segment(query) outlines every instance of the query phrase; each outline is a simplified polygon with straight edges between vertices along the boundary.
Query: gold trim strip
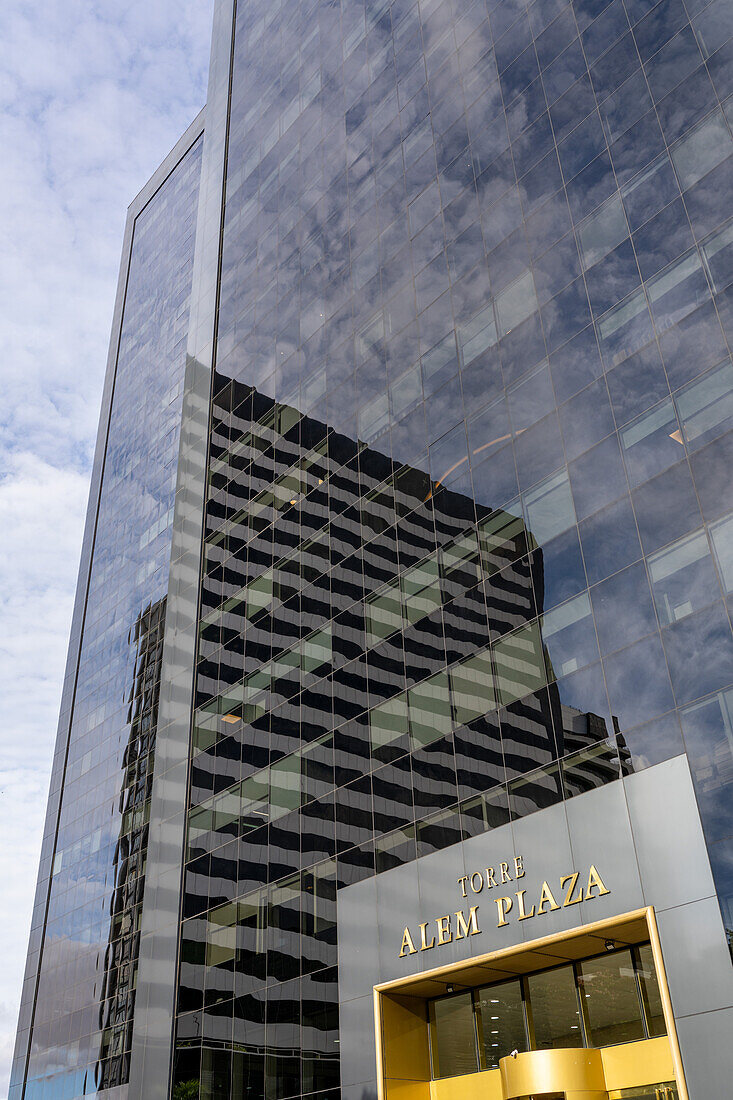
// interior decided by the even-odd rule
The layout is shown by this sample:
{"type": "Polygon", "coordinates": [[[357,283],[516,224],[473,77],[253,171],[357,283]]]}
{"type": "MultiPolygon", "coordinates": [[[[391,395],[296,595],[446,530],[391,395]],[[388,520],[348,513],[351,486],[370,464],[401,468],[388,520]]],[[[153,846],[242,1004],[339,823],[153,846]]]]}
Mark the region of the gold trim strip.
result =
{"type": "Polygon", "coordinates": [[[385,1079],[383,1050],[384,1044],[383,1039],[382,1026],[381,996],[377,987],[374,987],[373,995],[374,999],[375,1038],[378,1100],[385,1100],[385,1079]]]}
{"type": "Polygon", "coordinates": [[[646,916],[653,957],[658,978],[664,1016],[678,1085],[680,1100],[690,1100],[686,1084],[681,1054],[676,1029],[659,934],[654,907],[647,907],[646,916]]]}

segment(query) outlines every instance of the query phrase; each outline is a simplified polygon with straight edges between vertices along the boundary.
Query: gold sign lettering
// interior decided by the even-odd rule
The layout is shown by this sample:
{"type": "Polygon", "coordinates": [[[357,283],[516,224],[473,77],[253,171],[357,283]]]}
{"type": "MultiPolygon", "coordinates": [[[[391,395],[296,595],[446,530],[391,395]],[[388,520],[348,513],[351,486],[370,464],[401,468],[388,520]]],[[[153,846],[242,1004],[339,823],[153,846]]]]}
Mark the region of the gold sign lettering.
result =
{"type": "Polygon", "coordinates": [[[508,922],[506,918],[509,912],[512,910],[513,904],[511,897],[504,897],[496,899],[496,903],[499,917],[497,927],[504,927],[508,922]]]}
{"type": "Polygon", "coordinates": [[[450,919],[450,915],[443,916],[445,917],[436,918],[436,923],[438,930],[438,944],[441,945],[452,942],[452,937],[450,919]]]}
{"type": "Polygon", "coordinates": [[[548,903],[551,912],[560,908],[553,895],[547,882],[543,882],[537,910],[537,914],[541,915],[548,911],[544,908],[548,903]]]}
{"type": "Polygon", "coordinates": [[[605,886],[594,865],[591,865],[586,892],[586,900],[591,900],[596,896],[591,893],[594,888],[598,888],[598,896],[604,896],[611,892],[605,886]]]}
{"type": "Polygon", "coordinates": [[[579,891],[577,896],[573,898],[573,892],[575,889],[579,876],[578,871],[571,874],[562,876],[560,881],[561,889],[564,888],[566,882],[571,882],[567,890],[563,903],[563,907],[567,907],[578,903],[583,900],[582,887],[579,891]]]}
{"type": "MultiPolygon", "coordinates": [[[[464,898],[468,896],[467,883],[474,895],[481,893],[485,888],[489,890],[503,884],[513,881],[510,869],[510,861],[500,862],[497,872],[493,866],[488,866],[482,871],[477,870],[468,875],[457,878],[458,885],[464,898]]],[[[520,855],[513,858],[514,878],[519,879],[525,876],[524,857],[520,855]]]]}
{"type": "Polygon", "coordinates": [[[435,944],[435,940],[434,935],[429,943],[426,942],[426,929],[429,922],[425,922],[420,924],[421,951],[433,948],[435,944]]]}
{"type": "MultiPolygon", "coordinates": [[[[577,871],[561,876],[559,882],[560,893],[556,895],[547,880],[543,881],[537,900],[529,905],[526,888],[495,899],[497,910],[497,928],[507,927],[514,919],[520,922],[589,900],[608,895],[611,891],[604,882],[596,866],[591,864],[585,888],[581,885],[581,873],[577,871]]],[[[473,936],[481,932],[478,919],[479,903],[468,908],[468,915],[461,909],[449,914],[419,924],[419,949],[408,926],[404,928],[399,958],[473,936]],[[436,926],[430,935],[427,930],[432,925],[436,926]]],[[[509,861],[499,862],[498,877],[493,867],[486,867],[484,871],[476,871],[457,880],[463,898],[469,897],[468,888],[475,894],[526,877],[523,856],[516,856],[513,861],[513,878],[509,861]]]]}
{"type": "Polygon", "coordinates": [[[527,891],[523,890],[522,891],[518,891],[516,895],[519,903],[519,921],[531,918],[535,915],[535,907],[533,904],[530,911],[526,913],[524,898],[527,891]]]}
{"type": "Polygon", "coordinates": [[[412,940],[410,932],[408,927],[405,927],[402,940],[402,944],[399,956],[401,958],[406,954],[412,954],[417,953],[417,951],[412,940]]]}
{"type": "Polygon", "coordinates": [[[479,934],[480,932],[477,921],[477,915],[478,905],[474,905],[469,910],[469,917],[467,923],[462,910],[456,911],[456,930],[455,939],[459,940],[469,935],[479,934]]]}

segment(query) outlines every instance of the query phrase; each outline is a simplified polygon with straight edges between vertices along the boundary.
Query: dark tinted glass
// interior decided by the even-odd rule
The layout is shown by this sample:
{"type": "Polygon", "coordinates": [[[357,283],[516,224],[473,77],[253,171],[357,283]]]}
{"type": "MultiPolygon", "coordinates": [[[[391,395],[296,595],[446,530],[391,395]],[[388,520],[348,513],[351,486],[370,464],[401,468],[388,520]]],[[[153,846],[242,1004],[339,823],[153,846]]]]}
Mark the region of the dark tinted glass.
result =
{"type": "Polygon", "coordinates": [[[441,999],[430,1003],[430,1026],[432,1069],[434,1078],[442,1078],[475,1072],[478,1068],[475,1021],[472,993],[468,992],[441,999]]]}
{"type": "Polygon", "coordinates": [[[528,980],[534,1038],[533,1047],[539,1050],[583,1046],[583,1036],[578,996],[572,967],[568,966],[532,975],[528,980]]]}
{"type": "Polygon", "coordinates": [[[602,1046],[633,1041],[645,1037],[638,989],[631,951],[623,951],[595,958],[579,965],[578,983],[581,996],[584,1000],[588,1024],[588,1043],[593,1046],[602,1046]]]}
{"type": "Polygon", "coordinates": [[[489,987],[477,992],[477,1006],[480,1031],[482,1069],[498,1068],[500,1059],[511,1054],[513,1050],[523,1051],[528,1049],[521,984],[518,979],[489,987]]]}

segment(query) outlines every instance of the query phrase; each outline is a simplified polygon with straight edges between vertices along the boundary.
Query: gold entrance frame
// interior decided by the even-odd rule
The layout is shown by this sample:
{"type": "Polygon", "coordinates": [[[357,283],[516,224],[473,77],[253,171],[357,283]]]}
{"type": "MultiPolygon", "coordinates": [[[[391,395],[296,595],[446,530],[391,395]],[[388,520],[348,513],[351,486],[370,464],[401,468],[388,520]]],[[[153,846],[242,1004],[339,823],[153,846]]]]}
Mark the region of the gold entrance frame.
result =
{"type": "Polygon", "coordinates": [[[376,1044],[378,1100],[508,1100],[538,1092],[567,1094],[568,1100],[605,1100],[610,1091],[668,1081],[674,1076],[680,1100],[689,1100],[654,908],[646,907],[631,912],[374,986],[374,1009],[376,1044]],[[459,1077],[431,1080],[426,1005],[427,1000],[445,993],[447,985],[476,986],[550,966],[600,953],[607,938],[621,944],[650,942],[660,991],[667,1036],[604,1048],[600,1052],[590,1049],[531,1051],[502,1061],[500,1070],[486,1070],[459,1077]]]}

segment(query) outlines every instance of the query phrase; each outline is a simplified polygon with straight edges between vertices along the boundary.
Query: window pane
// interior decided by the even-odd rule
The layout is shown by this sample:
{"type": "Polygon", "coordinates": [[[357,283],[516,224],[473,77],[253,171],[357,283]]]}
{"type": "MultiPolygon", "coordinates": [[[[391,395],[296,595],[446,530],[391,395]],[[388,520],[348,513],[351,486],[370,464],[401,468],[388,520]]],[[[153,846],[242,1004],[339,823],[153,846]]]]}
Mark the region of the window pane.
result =
{"type": "Polygon", "coordinates": [[[252,616],[258,611],[270,605],[274,598],[274,581],[271,569],[254,580],[245,588],[248,616],[252,616]]]}
{"type": "Polygon", "coordinates": [[[531,272],[526,272],[523,276],[496,297],[496,307],[500,324],[500,334],[504,336],[530,316],[538,307],[534,284],[531,272]]]}
{"type": "Polygon", "coordinates": [[[389,407],[387,395],[385,393],[359,410],[359,431],[360,437],[369,442],[375,439],[389,424],[389,407]]]}
{"type": "Polygon", "coordinates": [[[632,485],[640,484],[674,463],[683,455],[683,444],[680,428],[671,399],[667,399],[654,409],[648,412],[622,429],[619,434],[624,451],[629,478],[632,485]]]}
{"type": "Polygon", "coordinates": [[[366,603],[366,617],[367,641],[369,646],[377,645],[381,640],[385,639],[403,627],[402,610],[399,590],[391,586],[375,596],[368,599],[366,603]]]}
{"type": "Polygon", "coordinates": [[[501,704],[505,706],[544,687],[546,683],[546,674],[543,645],[538,623],[534,622],[499,641],[495,648],[496,673],[501,704]]]}
{"type": "Polygon", "coordinates": [[[494,513],[481,522],[479,526],[479,533],[484,570],[489,576],[509,563],[526,554],[528,550],[527,531],[521,514],[513,514],[521,510],[516,502],[512,507],[513,511],[503,509],[494,513]]]}
{"type": "Polygon", "coordinates": [[[422,356],[423,389],[426,395],[432,394],[445,382],[456,373],[458,368],[454,333],[451,332],[429,351],[422,356]]]}
{"type": "Polygon", "coordinates": [[[406,572],[402,578],[401,585],[406,615],[409,623],[414,623],[435,611],[441,605],[441,596],[438,575],[438,564],[434,555],[406,572]]]}
{"type": "Polygon", "coordinates": [[[442,672],[423,682],[408,692],[410,728],[414,748],[427,745],[451,731],[451,720],[450,697],[447,672],[442,672]]]}
{"type": "Polygon", "coordinates": [[[718,585],[704,532],[696,532],[649,556],[649,567],[655,603],[663,626],[672,623],[713,602],[719,595],[718,585]]]}
{"type": "Polygon", "coordinates": [[[415,826],[408,826],[376,839],[374,845],[376,870],[377,874],[412,861],[416,858],[415,826]]]}
{"type": "Polygon", "coordinates": [[[360,364],[374,355],[378,355],[381,350],[385,335],[383,318],[379,313],[356,334],[356,343],[357,359],[360,364]]]}
{"type": "Polygon", "coordinates": [[[418,857],[438,851],[457,843],[461,840],[461,822],[458,807],[453,807],[435,814],[416,824],[418,857]]]}
{"type": "Polygon", "coordinates": [[[468,532],[440,551],[440,569],[443,577],[452,579],[466,587],[470,587],[480,579],[479,570],[479,556],[478,539],[475,532],[468,532]]]}
{"type": "Polygon", "coordinates": [[[516,439],[525,430],[537,423],[555,408],[556,403],[547,360],[534,369],[530,375],[509,389],[507,395],[513,431],[516,439]]]}
{"type": "MultiPolygon", "coordinates": [[[[238,901],[238,941],[242,950],[258,956],[260,964],[264,964],[263,955],[266,951],[267,911],[267,889],[260,889],[249,894],[238,901]]],[[[262,965],[262,977],[264,980],[264,965],[262,965]]],[[[240,970],[242,965],[240,960],[240,970]]]]}
{"type": "MultiPolygon", "coordinates": [[[[695,786],[698,803],[708,842],[712,843],[733,834],[733,801],[730,794],[733,771],[733,690],[720,691],[704,700],[685,707],[681,712],[682,730],[695,786]]],[[[713,656],[708,656],[708,663],[713,662],[713,656]]]]}
{"type": "Polygon", "coordinates": [[[599,261],[629,235],[629,231],[620,196],[615,195],[581,225],[578,232],[581,245],[584,266],[586,270],[599,261]]]}
{"type": "Polygon", "coordinates": [[[569,1047],[579,1047],[583,1045],[578,999],[572,967],[563,967],[558,969],[537,974],[528,979],[529,994],[534,1030],[534,1044],[536,1049],[549,1049],[569,1047]]]}
{"type": "Polygon", "coordinates": [[[223,966],[234,961],[236,954],[237,930],[237,903],[228,903],[213,910],[208,914],[207,925],[206,965],[212,967],[223,966]]]}
{"type": "Polygon", "coordinates": [[[647,281],[647,292],[652,304],[652,313],[660,331],[664,331],[670,326],[688,316],[696,307],[709,299],[709,288],[697,252],[690,252],[681,257],[662,272],[647,281]]]}
{"type": "Polygon", "coordinates": [[[476,464],[511,438],[511,430],[506,402],[503,397],[498,400],[494,401],[467,421],[470,447],[472,462],[476,464]]]}
{"type": "Polygon", "coordinates": [[[299,754],[293,754],[273,764],[270,770],[270,819],[274,821],[290,811],[299,807],[302,799],[301,792],[301,762],[299,754]]]}
{"type": "Polygon", "coordinates": [[[733,592],[733,516],[727,516],[711,525],[710,529],[717,561],[726,591],[733,592]]]}
{"type": "MultiPolygon", "coordinates": [[[[465,427],[462,421],[429,447],[431,478],[438,483],[451,482],[461,473],[465,471],[467,460],[467,447],[465,427]]],[[[440,411],[441,417],[445,415],[445,409],[441,406],[440,411]]],[[[440,395],[435,401],[441,400],[444,395],[440,395]]]]}
{"type": "Polygon", "coordinates": [[[707,269],[711,278],[714,293],[721,291],[727,286],[730,280],[730,264],[731,246],[733,246],[733,224],[729,223],[709,237],[702,247],[707,269]]]}
{"type": "Polygon", "coordinates": [[[463,725],[485,714],[496,707],[496,701],[491,663],[490,652],[487,650],[451,668],[450,672],[451,694],[456,725],[463,725]]]}
{"type": "Polygon", "coordinates": [[[370,733],[372,749],[375,750],[381,747],[392,743],[408,733],[408,713],[406,696],[403,694],[372,709],[370,716],[370,733]]]}
{"type": "Polygon", "coordinates": [[[464,368],[468,366],[481,354],[488,348],[496,344],[497,338],[493,307],[489,305],[482,310],[470,321],[460,326],[458,333],[459,346],[461,351],[462,364],[464,368]]]}
{"type": "Polygon", "coordinates": [[[422,398],[422,391],[421,378],[419,366],[412,367],[390,385],[390,392],[392,404],[393,417],[398,420],[417,404],[422,398]]]}
{"type": "Polygon", "coordinates": [[[721,112],[717,111],[675,145],[671,151],[672,159],[684,190],[691,186],[729,155],[731,150],[731,138],[721,112]]]}
{"type": "Polygon", "coordinates": [[[644,290],[638,290],[607,312],[598,323],[598,332],[602,355],[607,366],[611,367],[621,362],[636,351],[653,336],[644,290]]]}
{"type": "Polygon", "coordinates": [[[650,1037],[656,1037],[666,1034],[666,1027],[664,1019],[662,1004],[652,953],[651,946],[647,944],[641,947],[638,952],[640,964],[639,974],[640,982],[647,1021],[647,1026],[650,1037]]]}
{"type": "Polygon", "coordinates": [[[430,1029],[433,1073],[434,1079],[476,1072],[478,1070],[472,998],[471,992],[445,998],[432,1002],[430,1006],[430,1029]]]}
{"type": "Polygon", "coordinates": [[[482,1069],[498,1068],[500,1059],[511,1054],[513,1050],[526,1051],[528,1047],[526,1036],[520,981],[508,981],[479,991],[478,998],[481,1046],[483,1062],[482,1069]]]}
{"type": "Polygon", "coordinates": [[[323,665],[332,662],[332,631],[330,625],[322,630],[314,632],[305,639],[301,646],[301,667],[304,672],[317,672],[323,665]]]}
{"type": "Polygon", "coordinates": [[[588,1045],[599,1047],[612,1044],[630,1042],[644,1037],[641,1009],[630,949],[584,962],[579,966],[579,980],[580,994],[584,996],[589,1027],[588,1045]]]}
{"type": "Polygon", "coordinates": [[[559,769],[558,765],[552,765],[545,768],[538,769],[509,783],[508,791],[512,817],[516,819],[562,801],[563,795],[559,769]]]}
{"type": "Polygon", "coordinates": [[[690,450],[698,449],[714,437],[721,434],[728,428],[733,417],[733,365],[727,361],[723,366],[716,369],[679,391],[676,400],[683,436],[690,450]]]}
{"type": "Polygon", "coordinates": [[[543,544],[575,524],[575,514],[572,495],[566,470],[562,470],[538,485],[524,495],[528,521],[528,529],[537,544],[543,544]]]}
{"type": "Polygon", "coordinates": [[[598,651],[589,597],[586,591],[544,615],[542,632],[553,672],[555,676],[567,675],[581,667],[598,659],[598,651]]]}
{"type": "Polygon", "coordinates": [[[507,794],[505,788],[501,787],[493,791],[465,801],[461,806],[463,838],[482,834],[509,822],[510,818],[507,794]]]}

